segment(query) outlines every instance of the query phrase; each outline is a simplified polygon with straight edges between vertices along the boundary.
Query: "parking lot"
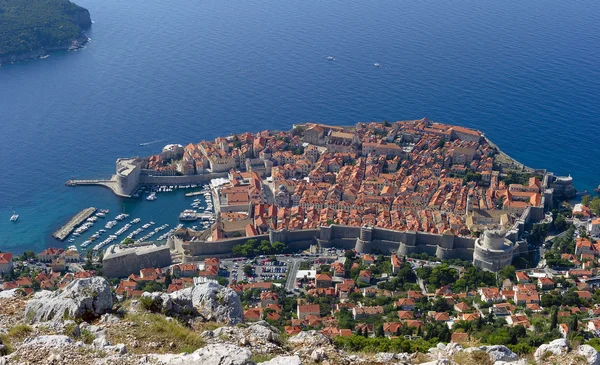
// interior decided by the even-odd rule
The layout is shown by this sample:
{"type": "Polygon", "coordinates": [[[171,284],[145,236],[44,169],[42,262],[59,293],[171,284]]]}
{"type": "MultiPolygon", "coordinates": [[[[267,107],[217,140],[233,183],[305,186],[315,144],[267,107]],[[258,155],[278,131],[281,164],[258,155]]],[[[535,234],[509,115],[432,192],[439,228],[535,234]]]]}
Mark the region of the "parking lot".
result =
{"type": "Polygon", "coordinates": [[[291,255],[287,257],[284,255],[277,255],[277,262],[271,262],[267,256],[260,256],[253,259],[247,259],[243,258],[222,260],[222,266],[226,268],[229,273],[229,282],[232,283],[246,281],[250,282],[261,281],[285,280],[291,255]],[[249,277],[244,273],[244,266],[249,265],[253,268],[253,275],[249,277]]]}

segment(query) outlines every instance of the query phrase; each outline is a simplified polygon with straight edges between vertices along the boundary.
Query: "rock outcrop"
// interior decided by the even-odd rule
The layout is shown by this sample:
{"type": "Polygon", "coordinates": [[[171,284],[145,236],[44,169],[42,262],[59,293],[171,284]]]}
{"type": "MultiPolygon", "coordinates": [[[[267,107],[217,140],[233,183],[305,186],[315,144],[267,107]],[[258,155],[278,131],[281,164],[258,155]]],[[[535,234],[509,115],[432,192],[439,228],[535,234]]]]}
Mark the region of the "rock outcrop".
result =
{"type": "Polygon", "coordinates": [[[576,349],[576,353],[579,355],[584,357],[589,365],[600,365],[600,355],[592,346],[586,345],[581,345],[576,349]]]}
{"type": "Polygon", "coordinates": [[[232,325],[236,324],[242,321],[243,317],[243,312],[241,302],[238,295],[231,288],[225,287],[213,282],[210,282],[197,285],[193,288],[188,288],[168,294],[164,293],[144,293],[142,297],[149,297],[160,307],[162,312],[169,315],[174,315],[191,314],[200,316],[207,321],[215,321],[232,325]]]}
{"type": "Polygon", "coordinates": [[[209,343],[216,343],[225,341],[247,347],[252,348],[253,353],[266,354],[278,354],[282,353],[283,340],[278,330],[265,321],[259,321],[247,327],[231,326],[227,326],[218,328],[213,331],[206,331],[202,333],[202,337],[209,343]]]}
{"type": "Polygon", "coordinates": [[[151,355],[151,358],[155,360],[158,364],[165,365],[187,365],[196,364],[200,365],[207,364],[232,365],[254,365],[250,360],[251,354],[250,350],[231,344],[213,344],[197,350],[191,354],[169,355],[151,355]]]}
{"type": "Polygon", "coordinates": [[[301,365],[303,364],[301,360],[298,356],[278,356],[268,361],[260,363],[259,365],[301,365]]]}
{"type": "Polygon", "coordinates": [[[539,363],[545,359],[549,356],[561,356],[566,354],[569,350],[568,343],[566,339],[557,339],[547,344],[543,344],[535,351],[534,356],[535,360],[539,363]]]}
{"type": "Polygon", "coordinates": [[[113,305],[113,296],[108,282],[103,277],[93,277],[91,278],[77,279],[70,283],[65,289],[52,292],[47,291],[37,292],[33,299],[29,301],[25,309],[25,320],[30,323],[42,322],[55,320],[72,319],[92,319],[110,311],[113,305]]]}

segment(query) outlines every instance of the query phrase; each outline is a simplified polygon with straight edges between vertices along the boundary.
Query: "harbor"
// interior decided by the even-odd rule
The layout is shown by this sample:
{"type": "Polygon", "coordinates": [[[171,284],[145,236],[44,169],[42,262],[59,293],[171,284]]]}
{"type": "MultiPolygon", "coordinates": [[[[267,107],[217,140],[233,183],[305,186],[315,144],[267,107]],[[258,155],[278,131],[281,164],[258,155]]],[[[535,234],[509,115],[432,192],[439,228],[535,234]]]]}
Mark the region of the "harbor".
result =
{"type": "Polygon", "coordinates": [[[78,213],[72,218],[67,223],[52,234],[53,237],[61,241],[63,241],[73,232],[76,227],[89,218],[96,212],[96,208],[90,207],[83,210],[78,213]]]}
{"type": "Polygon", "coordinates": [[[68,245],[86,250],[101,251],[112,245],[127,246],[145,244],[149,242],[164,242],[176,229],[186,226],[197,230],[208,229],[215,221],[213,205],[208,185],[201,186],[193,185],[148,185],[140,187],[136,192],[136,198],[131,198],[123,201],[119,209],[112,206],[108,209],[87,208],[76,215],[64,226],[55,232],[52,236],[61,241],[68,240],[68,245]],[[166,214],[165,208],[183,207],[190,204],[193,210],[188,209],[175,215],[166,214]],[[192,196],[189,189],[203,189],[200,191],[194,190],[192,196]],[[190,196],[195,199],[190,200],[190,196]]]}

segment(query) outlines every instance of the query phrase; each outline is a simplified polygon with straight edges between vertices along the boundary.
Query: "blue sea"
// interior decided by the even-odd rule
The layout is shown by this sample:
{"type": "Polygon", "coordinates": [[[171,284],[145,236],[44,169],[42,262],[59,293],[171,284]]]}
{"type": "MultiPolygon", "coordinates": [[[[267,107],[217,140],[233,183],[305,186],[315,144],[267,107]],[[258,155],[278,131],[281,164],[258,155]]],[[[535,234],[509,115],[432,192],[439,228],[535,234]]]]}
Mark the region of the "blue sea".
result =
{"type": "Polygon", "coordinates": [[[178,212],[190,206],[182,192],[160,194],[156,202],[122,200],[100,187],[69,188],[63,185],[70,178],[104,178],[114,173],[115,158],[156,153],[167,143],[186,143],[237,132],[290,128],[292,124],[309,121],[345,125],[359,121],[412,119],[426,116],[434,120],[481,129],[508,154],[529,166],[572,175],[579,190],[591,190],[600,183],[600,4],[597,0],[566,1],[478,0],[285,1],[265,0],[233,1],[115,0],[77,0],[92,13],[91,42],[81,51],[54,53],[49,58],[0,67],[0,250],[19,252],[67,245],[51,239],[51,233],[81,209],[90,206],[111,209],[110,217],[122,211],[146,221],[176,225],[178,212]],[[16,224],[8,222],[13,210],[21,215],[16,224]]]}

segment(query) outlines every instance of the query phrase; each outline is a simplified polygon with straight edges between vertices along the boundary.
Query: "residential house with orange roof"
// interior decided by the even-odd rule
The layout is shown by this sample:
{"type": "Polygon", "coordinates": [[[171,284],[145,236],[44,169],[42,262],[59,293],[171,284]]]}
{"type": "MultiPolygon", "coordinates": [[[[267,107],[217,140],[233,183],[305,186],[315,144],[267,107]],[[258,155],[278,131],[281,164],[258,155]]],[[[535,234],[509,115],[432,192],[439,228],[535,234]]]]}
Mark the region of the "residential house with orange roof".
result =
{"type": "Polygon", "coordinates": [[[460,302],[454,305],[454,310],[460,313],[468,312],[472,311],[472,309],[467,303],[463,302],[460,302]]]}
{"type": "Polygon", "coordinates": [[[536,290],[531,290],[533,291],[523,292],[519,292],[515,293],[514,299],[514,303],[517,305],[523,305],[531,303],[534,303],[539,304],[539,295],[536,290]]]}
{"type": "Polygon", "coordinates": [[[384,313],[383,307],[381,306],[366,306],[362,307],[355,307],[352,309],[353,319],[356,320],[376,315],[380,315],[384,313]]]}
{"type": "Polygon", "coordinates": [[[402,264],[402,260],[395,254],[394,254],[392,255],[391,256],[391,260],[392,270],[393,274],[397,274],[402,264]]]}
{"type": "Polygon", "coordinates": [[[527,274],[527,273],[520,271],[519,271],[514,274],[516,274],[517,282],[521,284],[528,283],[530,282],[530,278],[527,274]]]}
{"type": "Polygon", "coordinates": [[[384,335],[388,337],[397,335],[402,326],[402,323],[398,322],[387,322],[383,324],[384,335]]]}
{"type": "Polygon", "coordinates": [[[301,320],[305,319],[309,316],[315,316],[320,317],[320,308],[318,304],[306,304],[304,305],[298,305],[297,308],[297,318],[301,320]]]}
{"type": "Polygon", "coordinates": [[[369,270],[361,270],[359,273],[358,280],[363,282],[369,284],[371,280],[371,271],[369,270]]]}
{"type": "Polygon", "coordinates": [[[315,284],[317,288],[328,288],[332,286],[332,277],[330,274],[322,273],[321,274],[317,274],[315,278],[315,284]]]}
{"type": "Polygon", "coordinates": [[[397,308],[399,308],[403,310],[410,311],[414,310],[415,306],[415,300],[412,298],[401,298],[395,302],[396,309],[397,308]]]}
{"type": "Polygon", "coordinates": [[[13,266],[12,261],[13,254],[11,253],[3,252],[5,253],[0,253],[0,276],[3,274],[8,274],[11,270],[13,266]]]}
{"type": "Polygon", "coordinates": [[[414,315],[412,311],[401,310],[397,312],[398,316],[401,321],[406,320],[414,319],[414,315]]]}
{"type": "Polygon", "coordinates": [[[547,277],[542,277],[538,279],[538,281],[537,285],[540,290],[553,290],[555,285],[553,280],[547,277]]]}

